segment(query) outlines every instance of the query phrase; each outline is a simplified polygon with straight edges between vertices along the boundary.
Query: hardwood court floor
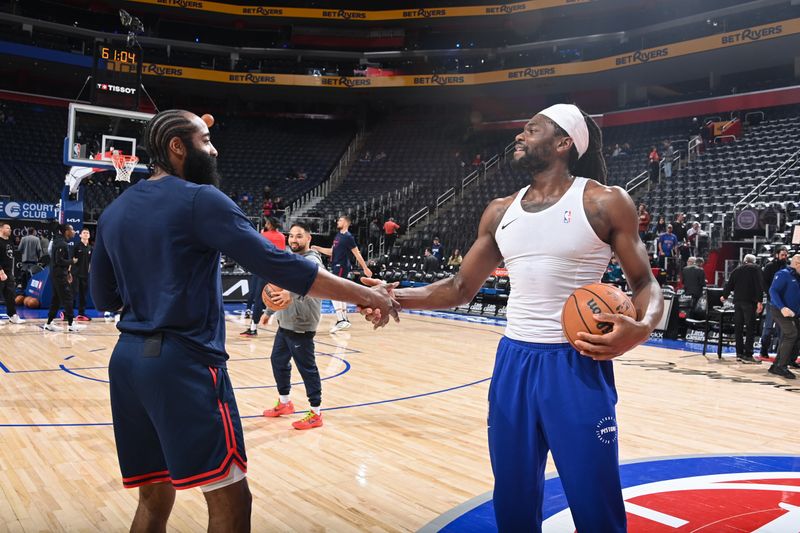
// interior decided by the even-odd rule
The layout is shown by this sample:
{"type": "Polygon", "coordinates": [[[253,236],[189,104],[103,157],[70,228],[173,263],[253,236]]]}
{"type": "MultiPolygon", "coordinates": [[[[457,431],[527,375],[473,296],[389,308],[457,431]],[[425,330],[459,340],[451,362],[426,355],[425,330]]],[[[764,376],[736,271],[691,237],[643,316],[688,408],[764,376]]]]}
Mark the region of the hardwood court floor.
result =
{"type": "MultiPolygon", "coordinates": [[[[277,399],[268,358],[273,334],[263,327],[257,339],[239,339],[240,321],[228,318],[230,370],[243,420],[249,465],[248,479],[254,495],[253,531],[413,531],[457,505],[492,488],[485,432],[488,380],[502,327],[404,314],[401,323],[373,333],[367,324],[354,319],[353,329],[335,336],[319,334],[317,347],[323,383],[324,428],[302,432],[291,429],[289,419],[267,419],[257,416],[277,399]]],[[[106,367],[116,336],[114,326],[95,319],[83,333],[72,335],[47,333],[39,329],[41,320],[0,328],[0,531],[126,531],[134,512],[136,492],[122,489],[110,423],[106,367]]],[[[617,361],[616,371],[619,394],[620,451],[622,460],[686,454],[765,453],[796,453],[800,448],[797,414],[800,410],[800,394],[774,387],[787,382],[766,377],[766,365],[746,366],[664,347],[642,346],[617,361]]],[[[179,491],[169,528],[173,531],[203,531],[206,525],[206,511],[200,490],[179,491]]],[[[292,391],[297,408],[307,406],[301,384],[292,391]]],[[[324,316],[321,332],[331,326],[332,316],[324,316]]]]}

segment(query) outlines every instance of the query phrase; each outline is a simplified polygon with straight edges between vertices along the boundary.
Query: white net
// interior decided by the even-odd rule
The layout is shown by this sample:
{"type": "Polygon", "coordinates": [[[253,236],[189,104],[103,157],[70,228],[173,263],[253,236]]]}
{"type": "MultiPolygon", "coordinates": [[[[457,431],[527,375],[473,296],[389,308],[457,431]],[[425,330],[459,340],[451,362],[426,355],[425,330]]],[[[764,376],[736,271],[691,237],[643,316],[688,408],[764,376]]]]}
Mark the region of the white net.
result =
{"type": "Polygon", "coordinates": [[[115,155],[111,157],[116,170],[116,181],[121,181],[130,182],[131,176],[139,160],[137,156],[115,155]]]}

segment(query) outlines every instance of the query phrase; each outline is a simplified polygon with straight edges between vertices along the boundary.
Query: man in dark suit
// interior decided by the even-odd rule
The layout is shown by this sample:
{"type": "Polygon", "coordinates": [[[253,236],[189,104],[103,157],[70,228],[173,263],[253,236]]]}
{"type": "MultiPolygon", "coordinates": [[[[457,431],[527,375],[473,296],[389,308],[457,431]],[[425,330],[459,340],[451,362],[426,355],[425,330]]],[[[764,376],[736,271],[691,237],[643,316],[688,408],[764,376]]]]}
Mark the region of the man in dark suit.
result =
{"type": "Polygon", "coordinates": [[[692,296],[692,309],[703,293],[703,290],[706,286],[706,280],[705,273],[702,267],[704,262],[702,258],[688,257],[687,266],[683,268],[681,276],[685,294],[692,296]]]}
{"type": "Polygon", "coordinates": [[[762,301],[764,290],[761,270],[756,264],[756,257],[750,253],[743,257],[743,263],[732,272],[725,286],[722,296],[723,302],[733,291],[734,313],[734,322],[737,359],[745,363],[762,363],[753,357],[753,346],[755,334],[756,319],[763,309],[762,301]]]}

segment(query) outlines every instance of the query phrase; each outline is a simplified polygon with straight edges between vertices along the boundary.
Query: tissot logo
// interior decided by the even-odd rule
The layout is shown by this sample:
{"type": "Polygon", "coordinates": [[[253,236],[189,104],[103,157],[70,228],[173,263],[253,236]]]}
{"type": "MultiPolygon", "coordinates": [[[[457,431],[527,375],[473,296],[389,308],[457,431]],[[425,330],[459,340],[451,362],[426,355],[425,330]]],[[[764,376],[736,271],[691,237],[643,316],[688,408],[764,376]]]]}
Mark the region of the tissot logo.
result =
{"type": "Polygon", "coordinates": [[[669,57],[669,49],[666,47],[661,49],[651,50],[639,50],[629,55],[621,56],[616,58],[616,66],[640,63],[646,63],[653,59],[669,57]]]}
{"type": "Polygon", "coordinates": [[[135,94],[138,89],[131,87],[126,87],[110,84],[98,83],[97,86],[99,90],[118,93],[127,94],[135,94]]]}
{"type": "Polygon", "coordinates": [[[183,76],[183,72],[181,68],[168,67],[164,67],[156,64],[151,64],[147,66],[146,71],[148,74],[152,74],[162,76],[175,76],[179,77],[183,76]]]}
{"type": "Polygon", "coordinates": [[[781,34],[783,30],[782,25],[777,25],[768,27],[756,29],[745,29],[732,35],[723,36],[721,40],[722,44],[732,44],[742,42],[744,41],[749,42],[757,41],[765,37],[781,34]]]}

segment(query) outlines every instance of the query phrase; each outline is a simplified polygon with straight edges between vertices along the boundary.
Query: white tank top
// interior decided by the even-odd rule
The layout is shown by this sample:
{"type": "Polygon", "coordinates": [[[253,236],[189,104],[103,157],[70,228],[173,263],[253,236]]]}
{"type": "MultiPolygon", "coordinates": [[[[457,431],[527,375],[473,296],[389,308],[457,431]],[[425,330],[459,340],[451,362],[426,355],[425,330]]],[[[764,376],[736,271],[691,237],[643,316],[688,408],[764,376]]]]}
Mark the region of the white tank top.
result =
{"type": "Polygon", "coordinates": [[[507,210],[496,230],[495,237],[509,273],[511,290],[508,302],[506,336],[519,341],[542,343],[567,343],[560,324],[563,303],[575,289],[587,284],[599,282],[605,272],[611,256],[610,246],[601,240],[590,225],[584,210],[583,195],[588,179],[576,177],[568,190],[555,204],[540,212],[530,213],[523,210],[521,202],[529,187],[522,188],[507,210]]]}

